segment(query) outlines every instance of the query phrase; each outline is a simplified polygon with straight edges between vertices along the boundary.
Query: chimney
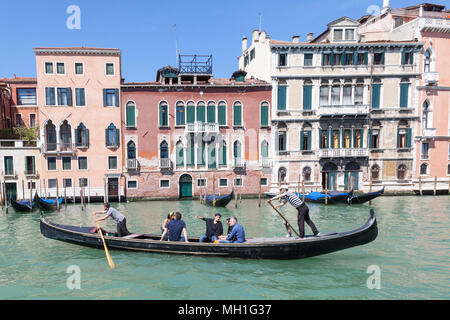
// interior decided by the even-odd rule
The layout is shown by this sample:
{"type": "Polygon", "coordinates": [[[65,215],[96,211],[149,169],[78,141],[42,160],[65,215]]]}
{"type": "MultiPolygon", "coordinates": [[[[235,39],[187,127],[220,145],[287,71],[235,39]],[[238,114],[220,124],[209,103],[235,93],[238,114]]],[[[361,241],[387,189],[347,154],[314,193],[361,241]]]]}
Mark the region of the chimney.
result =
{"type": "Polygon", "coordinates": [[[252,43],[254,43],[258,41],[259,41],[259,30],[257,29],[255,29],[252,34],[252,43]]]}
{"type": "Polygon", "coordinates": [[[383,0],[383,7],[381,13],[383,14],[390,10],[390,0],[383,0]]]}
{"type": "Polygon", "coordinates": [[[266,37],[267,35],[265,31],[264,30],[260,32],[259,36],[259,40],[261,43],[265,43],[266,37]]]}
{"type": "Polygon", "coordinates": [[[308,44],[310,42],[312,42],[314,34],[315,33],[308,33],[307,36],[307,40],[308,44]]]}
{"type": "Polygon", "coordinates": [[[247,37],[244,37],[242,40],[242,53],[243,53],[247,50],[248,46],[248,41],[247,37]]]}
{"type": "Polygon", "coordinates": [[[299,43],[299,41],[300,37],[297,35],[296,35],[292,37],[292,42],[295,43],[299,43]]]}

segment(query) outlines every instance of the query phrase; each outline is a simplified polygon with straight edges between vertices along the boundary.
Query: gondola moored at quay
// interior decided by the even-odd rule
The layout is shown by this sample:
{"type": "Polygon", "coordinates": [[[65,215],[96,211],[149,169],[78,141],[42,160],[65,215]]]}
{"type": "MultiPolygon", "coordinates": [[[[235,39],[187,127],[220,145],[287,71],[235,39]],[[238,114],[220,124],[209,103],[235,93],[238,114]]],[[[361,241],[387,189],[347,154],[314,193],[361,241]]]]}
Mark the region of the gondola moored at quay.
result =
{"type": "Polygon", "coordinates": [[[61,204],[63,199],[62,197],[59,197],[58,200],[54,199],[44,199],[38,196],[38,195],[36,192],[34,199],[35,203],[36,203],[40,210],[47,212],[52,212],[56,210],[57,208],[57,202],[55,201],[59,201],[59,204],[61,204]]]}

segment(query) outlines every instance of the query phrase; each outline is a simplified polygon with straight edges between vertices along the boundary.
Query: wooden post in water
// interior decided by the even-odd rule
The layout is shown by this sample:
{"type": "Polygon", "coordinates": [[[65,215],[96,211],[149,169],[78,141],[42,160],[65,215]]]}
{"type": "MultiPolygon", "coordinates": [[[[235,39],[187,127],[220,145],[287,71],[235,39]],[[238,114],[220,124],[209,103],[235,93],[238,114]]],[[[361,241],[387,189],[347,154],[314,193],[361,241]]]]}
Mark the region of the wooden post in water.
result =
{"type": "Polygon", "coordinates": [[[242,174],[240,176],[240,203],[242,203],[242,187],[243,183],[242,174]]]}
{"type": "Polygon", "coordinates": [[[305,176],[303,172],[302,177],[302,195],[303,195],[302,197],[302,201],[305,202],[305,185],[304,180],[305,182],[305,176]]]}
{"type": "MultiPolygon", "coordinates": [[[[372,178],[372,174],[371,172],[370,177],[369,192],[372,192],[372,182],[373,184],[372,178]]],[[[371,199],[369,202],[369,205],[373,204],[372,203],[371,199]]]]}
{"type": "Polygon", "coordinates": [[[22,178],[22,199],[25,200],[25,190],[24,185],[24,181],[22,178]]]}
{"type": "Polygon", "coordinates": [[[328,203],[328,171],[325,175],[326,179],[325,186],[325,205],[329,204],[328,203]]]}
{"type": "Polygon", "coordinates": [[[64,187],[64,203],[66,207],[67,205],[67,196],[66,185],[62,186],[64,187]]]}
{"type": "Polygon", "coordinates": [[[3,187],[2,189],[4,193],[4,201],[5,211],[8,215],[8,202],[7,197],[6,186],[6,182],[3,182],[3,187]]]}
{"type": "Polygon", "coordinates": [[[258,207],[261,207],[261,197],[262,187],[261,183],[262,175],[260,171],[259,173],[259,186],[258,201],[258,207]]]}
{"type": "Polygon", "coordinates": [[[3,211],[4,207],[4,202],[3,187],[3,182],[0,181],[0,203],[3,211]]]}
{"type": "Polygon", "coordinates": [[[32,186],[33,181],[30,181],[29,187],[30,191],[30,211],[34,210],[33,209],[32,199],[33,185],[32,186]]]}
{"type": "Polygon", "coordinates": [[[422,186],[422,179],[420,175],[419,178],[419,193],[421,197],[423,195],[422,186]]]}
{"type": "Polygon", "coordinates": [[[56,179],[56,203],[57,211],[60,211],[59,196],[59,186],[58,179],[56,179]]]}
{"type": "Polygon", "coordinates": [[[213,184],[213,207],[215,207],[216,200],[215,191],[215,175],[213,172],[213,182],[212,180],[213,184]]]}
{"type": "Polygon", "coordinates": [[[435,196],[437,193],[437,176],[435,176],[434,183],[433,195],[435,196]]]}
{"type": "MultiPolygon", "coordinates": [[[[238,195],[237,196],[238,191],[237,193],[237,189],[236,187],[236,192],[234,193],[235,199],[235,208],[237,208],[237,197],[238,195]]],[[[237,180],[237,176],[235,173],[234,180],[234,184],[237,180]]]]}

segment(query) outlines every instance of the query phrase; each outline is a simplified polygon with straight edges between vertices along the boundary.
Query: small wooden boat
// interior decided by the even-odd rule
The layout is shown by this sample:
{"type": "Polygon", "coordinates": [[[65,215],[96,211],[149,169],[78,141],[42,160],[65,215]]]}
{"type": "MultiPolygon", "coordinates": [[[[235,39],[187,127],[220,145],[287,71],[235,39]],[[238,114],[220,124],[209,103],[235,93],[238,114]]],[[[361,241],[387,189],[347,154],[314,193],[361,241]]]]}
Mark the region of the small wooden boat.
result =
{"type": "Polygon", "coordinates": [[[229,194],[224,196],[216,195],[215,194],[215,199],[213,195],[206,195],[204,199],[206,204],[210,206],[221,207],[226,207],[231,200],[233,199],[234,191],[233,189],[232,192],[229,194]]]}
{"type": "MultiPolygon", "coordinates": [[[[321,255],[366,244],[376,240],[378,233],[377,223],[374,211],[370,210],[370,219],[361,227],[352,231],[331,233],[318,236],[308,236],[304,239],[290,238],[259,238],[247,239],[246,243],[236,244],[222,244],[200,243],[198,238],[194,237],[188,238],[189,242],[176,242],[160,241],[160,235],[136,234],[120,238],[111,233],[102,231],[107,247],[111,249],[156,253],[228,257],[251,259],[298,259],[321,255]]],[[[66,226],[47,221],[41,212],[40,229],[42,235],[48,238],[85,246],[103,249],[103,242],[95,227],[66,226]]]]}
{"type": "MultiPolygon", "coordinates": [[[[327,204],[347,203],[347,199],[353,195],[353,190],[349,191],[351,192],[331,191],[326,194],[323,192],[310,192],[309,194],[305,194],[305,202],[307,202],[325,204],[325,200],[327,197],[327,204]]],[[[301,198],[303,198],[303,194],[299,193],[295,193],[301,198]]]]}
{"type": "Polygon", "coordinates": [[[362,204],[372,200],[380,196],[384,193],[385,189],[385,187],[384,186],[381,190],[374,192],[362,194],[354,194],[350,197],[348,199],[348,203],[351,204],[362,204]]]}
{"type": "MultiPolygon", "coordinates": [[[[48,212],[52,212],[56,210],[57,208],[57,206],[56,199],[44,199],[38,196],[38,194],[36,193],[34,198],[34,202],[36,203],[40,210],[48,212]]],[[[60,197],[58,199],[60,205],[62,202],[63,197],[60,197]]]]}
{"type": "Polygon", "coordinates": [[[16,201],[12,199],[11,200],[11,205],[17,213],[18,212],[30,212],[34,211],[37,207],[35,202],[33,201],[32,200],[30,205],[30,200],[24,200],[16,201]]]}

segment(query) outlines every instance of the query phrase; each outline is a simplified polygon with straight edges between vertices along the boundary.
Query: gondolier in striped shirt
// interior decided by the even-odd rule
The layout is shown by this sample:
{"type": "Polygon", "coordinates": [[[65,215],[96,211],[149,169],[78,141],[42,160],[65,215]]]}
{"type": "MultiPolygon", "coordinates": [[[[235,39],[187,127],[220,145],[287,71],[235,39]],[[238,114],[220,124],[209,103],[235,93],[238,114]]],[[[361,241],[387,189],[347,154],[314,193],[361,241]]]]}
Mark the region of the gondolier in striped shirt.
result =
{"type": "Polygon", "coordinates": [[[279,204],[274,207],[279,208],[283,206],[288,202],[297,209],[298,215],[298,223],[300,238],[304,238],[305,236],[304,224],[305,222],[309,225],[313,232],[314,236],[319,236],[320,234],[315,225],[309,216],[309,209],[307,205],[298,197],[296,193],[289,191],[287,185],[280,186],[280,194],[266,201],[270,202],[279,199],[284,200],[279,204]]]}

